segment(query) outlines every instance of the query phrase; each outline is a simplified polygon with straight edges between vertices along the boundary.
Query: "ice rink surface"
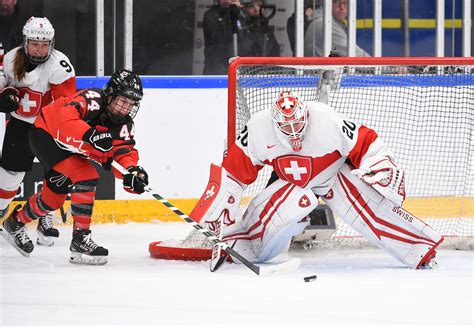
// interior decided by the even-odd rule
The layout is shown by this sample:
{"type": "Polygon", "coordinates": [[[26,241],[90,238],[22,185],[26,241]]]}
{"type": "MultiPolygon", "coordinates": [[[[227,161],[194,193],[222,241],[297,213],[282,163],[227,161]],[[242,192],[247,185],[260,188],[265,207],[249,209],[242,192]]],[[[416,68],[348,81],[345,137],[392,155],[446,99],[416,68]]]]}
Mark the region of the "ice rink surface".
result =
{"type": "MultiPolygon", "coordinates": [[[[102,266],[76,266],[68,262],[71,226],[59,226],[61,235],[53,248],[36,247],[30,258],[23,257],[1,237],[0,242],[1,251],[0,274],[0,326],[23,325],[67,326],[72,325],[210,325],[223,326],[282,325],[293,326],[350,325],[429,325],[448,326],[473,324],[473,252],[440,250],[438,257],[440,265],[436,270],[412,270],[406,268],[380,250],[354,250],[340,249],[303,251],[293,249],[289,255],[302,258],[302,265],[297,271],[271,277],[259,277],[242,265],[226,264],[219,272],[211,273],[207,262],[185,262],[157,260],[149,257],[148,244],[152,241],[167,239],[183,239],[192,228],[187,223],[168,223],[146,224],[132,223],[121,225],[114,224],[93,226],[93,238],[98,244],[108,248],[110,252],[108,265],[102,266]],[[305,283],[303,277],[317,274],[317,281],[305,283]]],[[[31,227],[28,234],[36,240],[36,231],[31,227]]]]}

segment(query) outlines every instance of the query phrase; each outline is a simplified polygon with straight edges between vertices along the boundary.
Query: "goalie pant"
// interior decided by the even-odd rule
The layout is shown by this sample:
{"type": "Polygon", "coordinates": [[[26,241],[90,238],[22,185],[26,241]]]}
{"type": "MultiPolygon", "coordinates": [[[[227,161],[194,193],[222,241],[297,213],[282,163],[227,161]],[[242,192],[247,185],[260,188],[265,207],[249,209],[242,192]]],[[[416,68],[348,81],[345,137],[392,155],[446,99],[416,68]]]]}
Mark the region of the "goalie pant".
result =
{"type": "MultiPolygon", "coordinates": [[[[358,178],[352,175],[349,166],[345,165],[338,174],[335,183],[330,191],[324,198],[328,206],[342,219],[349,225],[364,236],[370,242],[383,250],[410,268],[418,268],[436,255],[435,249],[444,239],[429,226],[402,208],[394,205],[372,188],[358,178]]],[[[316,197],[311,190],[302,189],[285,181],[279,180],[268,187],[252,200],[241,219],[231,224],[224,224],[223,240],[229,242],[237,241],[233,248],[250,260],[256,262],[268,261],[284,251],[292,237],[302,232],[309,222],[306,216],[317,206],[318,202],[316,197]]]]}

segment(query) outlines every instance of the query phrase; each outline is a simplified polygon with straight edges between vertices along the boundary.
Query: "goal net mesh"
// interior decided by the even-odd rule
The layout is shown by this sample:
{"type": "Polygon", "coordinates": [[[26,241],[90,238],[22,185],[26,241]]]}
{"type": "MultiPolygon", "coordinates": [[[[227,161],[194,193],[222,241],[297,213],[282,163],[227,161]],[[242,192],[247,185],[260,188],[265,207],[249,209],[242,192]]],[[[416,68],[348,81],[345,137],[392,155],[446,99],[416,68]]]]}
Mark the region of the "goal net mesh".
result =
{"type": "MultiPolygon", "coordinates": [[[[379,65],[375,66],[359,65],[328,66],[306,65],[271,65],[245,64],[237,66],[235,77],[235,92],[229,92],[232,104],[235,97],[235,108],[231,106],[229,120],[235,121],[235,128],[229,128],[228,140],[232,141],[253,115],[261,110],[268,110],[279,93],[284,90],[291,90],[297,93],[306,101],[321,101],[327,103],[336,111],[355,121],[374,129],[394,153],[396,162],[406,170],[406,183],[407,197],[404,208],[432,226],[444,236],[474,237],[474,131],[474,66],[434,65],[401,65],[397,66],[379,65]],[[231,112],[235,109],[235,119],[231,112]]],[[[265,187],[271,173],[271,166],[261,171],[256,182],[247,188],[244,195],[244,206],[265,187]]],[[[336,217],[337,229],[331,239],[340,241],[361,236],[341,220],[336,217]]]]}

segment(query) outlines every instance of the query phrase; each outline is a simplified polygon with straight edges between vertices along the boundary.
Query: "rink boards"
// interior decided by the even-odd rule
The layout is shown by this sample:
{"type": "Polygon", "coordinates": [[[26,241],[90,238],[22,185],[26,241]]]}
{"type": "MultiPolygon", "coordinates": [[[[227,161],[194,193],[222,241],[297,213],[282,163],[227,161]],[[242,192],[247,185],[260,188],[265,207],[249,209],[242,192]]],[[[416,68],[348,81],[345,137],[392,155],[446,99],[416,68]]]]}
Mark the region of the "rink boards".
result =
{"type": "MultiPolygon", "coordinates": [[[[211,162],[220,163],[226,132],[227,78],[220,76],[208,77],[158,77],[144,79],[145,97],[136,122],[137,128],[136,138],[141,158],[140,164],[146,168],[150,175],[152,187],[187,214],[191,211],[207,182],[209,165],[211,162]],[[175,124],[162,120],[163,115],[169,108],[173,108],[173,122],[179,122],[184,133],[177,133],[175,124]]],[[[403,166],[408,170],[406,209],[422,219],[451,220],[455,217],[463,217],[469,221],[474,221],[474,198],[472,170],[466,162],[472,162],[472,143],[467,152],[459,148],[451,148],[450,156],[444,156],[429,170],[423,170],[421,161],[403,166]],[[454,169],[454,176],[447,180],[438,173],[453,165],[460,169],[454,169]],[[409,178],[419,173],[424,178],[420,179],[409,178]],[[455,190],[452,194],[446,193],[446,183],[448,183],[450,191],[455,190]],[[465,189],[455,187],[464,181],[465,189]],[[464,160],[463,170],[459,165],[464,160]],[[427,188],[426,180],[431,181],[427,188]]],[[[99,186],[100,193],[94,209],[93,223],[114,222],[118,223],[135,222],[164,222],[182,220],[149,196],[132,196],[122,190],[119,180],[114,182],[109,176],[105,185],[99,186]]],[[[108,78],[80,78],[78,84],[82,87],[101,87],[108,78]]],[[[433,139],[445,138],[441,142],[446,142],[446,137],[450,135],[460,140],[455,128],[451,133],[438,136],[431,130],[433,139]]],[[[354,87],[376,87],[376,85],[360,85],[349,84],[341,87],[348,90],[354,87]]],[[[459,80],[461,85],[472,85],[472,77],[459,80]]],[[[408,85],[411,80],[400,78],[398,88],[408,85]]],[[[25,181],[34,185],[27,196],[36,190],[38,181],[25,181]]],[[[445,84],[446,80],[442,78],[432,79],[439,84],[445,84]]],[[[472,124],[472,118],[464,117],[466,125],[472,124]]],[[[402,106],[391,110],[388,114],[403,110],[402,106]]],[[[398,144],[394,142],[391,146],[396,153],[398,144]]],[[[455,93],[460,89],[455,87],[455,93]]],[[[384,126],[378,128],[384,130],[384,126]]]]}

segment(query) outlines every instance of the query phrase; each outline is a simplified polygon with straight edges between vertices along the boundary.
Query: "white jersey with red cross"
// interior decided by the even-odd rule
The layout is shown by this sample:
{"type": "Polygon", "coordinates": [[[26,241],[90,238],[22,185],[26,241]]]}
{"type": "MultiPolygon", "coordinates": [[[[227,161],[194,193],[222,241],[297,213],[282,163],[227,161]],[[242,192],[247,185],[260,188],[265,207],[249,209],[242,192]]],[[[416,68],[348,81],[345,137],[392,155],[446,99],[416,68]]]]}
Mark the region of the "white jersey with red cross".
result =
{"type": "Polygon", "coordinates": [[[258,171],[266,165],[271,165],[280,178],[305,189],[311,188],[316,195],[326,195],[343,165],[347,160],[353,167],[358,168],[367,158],[372,157],[392,156],[375,131],[365,126],[356,123],[344,118],[327,105],[319,102],[308,102],[308,125],[303,139],[301,151],[295,152],[282,134],[275,129],[270,110],[260,112],[251,118],[224,159],[222,166],[237,179],[244,184],[250,184],[256,180],[258,171]]]}
{"type": "Polygon", "coordinates": [[[19,81],[14,77],[14,60],[18,52],[21,47],[17,47],[6,54],[3,60],[4,76],[0,76],[0,90],[9,86],[14,87],[19,90],[21,99],[19,107],[17,111],[11,113],[12,116],[20,120],[30,123],[34,122],[39,111],[43,107],[59,97],[73,95],[76,91],[75,71],[66,55],[59,51],[54,49],[46,62],[37,66],[31,71],[26,73],[24,78],[19,81]]]}

